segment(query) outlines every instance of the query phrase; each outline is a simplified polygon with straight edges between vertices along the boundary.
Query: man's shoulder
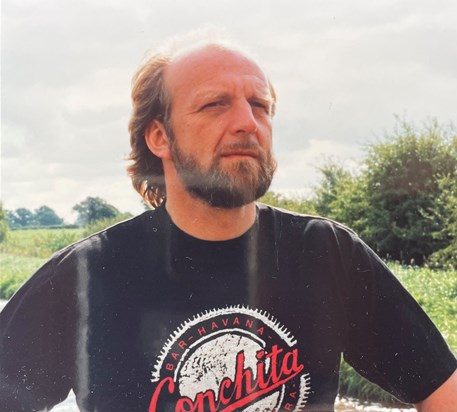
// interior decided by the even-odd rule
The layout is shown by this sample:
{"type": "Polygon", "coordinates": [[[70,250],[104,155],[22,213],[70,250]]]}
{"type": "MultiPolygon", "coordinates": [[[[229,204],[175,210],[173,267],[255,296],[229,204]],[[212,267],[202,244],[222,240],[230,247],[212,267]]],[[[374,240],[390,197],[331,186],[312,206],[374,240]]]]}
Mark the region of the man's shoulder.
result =
{"type": "Polygon", "coordinates": [[[156,233],[154,226],[156,211],[148,211],[112,225],[104,229],[94,233],[56,252],[53,257],[54,261],[59,261],[73,255],[87,254],[107,252],[112,254],[116,251],[134,249],[146,239],[151,237],[150,234],[156,233]]]}
{"type": "Polygon", "coordinates": [[[286,227],[300,231],[307,231],[334,232],[351,237],[358,237],[353,230],[341,223],[325,217],[302,213],[268,205],[262,203],[258,203],[259,215],[270,216],[274,220],[280,221],[281,227],[286,224],[286,227]]]}

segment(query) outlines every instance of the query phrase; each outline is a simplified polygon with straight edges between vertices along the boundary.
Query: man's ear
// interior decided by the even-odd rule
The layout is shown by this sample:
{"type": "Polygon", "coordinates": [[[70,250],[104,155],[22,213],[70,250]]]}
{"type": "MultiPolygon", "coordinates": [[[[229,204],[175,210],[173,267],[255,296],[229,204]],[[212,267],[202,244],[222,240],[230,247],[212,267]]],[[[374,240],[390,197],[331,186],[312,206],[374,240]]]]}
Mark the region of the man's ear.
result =
{"type": "Polygon", "coordinates": [[[167,159],[171,159],[170,146],[169,139],[166,133],[165,128],[162,122],[156,119],[154,119],[147,128],[145,132],[145,140],[148,147],[151,152],[155,155],[163,160],[167,159]]]}

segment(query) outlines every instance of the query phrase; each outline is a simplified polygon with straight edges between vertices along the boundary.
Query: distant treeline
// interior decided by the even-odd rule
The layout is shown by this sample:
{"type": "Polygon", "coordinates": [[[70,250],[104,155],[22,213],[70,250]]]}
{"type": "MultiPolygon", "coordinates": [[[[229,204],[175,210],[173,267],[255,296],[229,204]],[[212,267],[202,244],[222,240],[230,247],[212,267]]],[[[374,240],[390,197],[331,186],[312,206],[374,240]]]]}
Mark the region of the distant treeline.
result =
{"type": "Polygon", "coordinates": [[[26,208],[22,207],[12,211],[8,210],[3,212],[4,218],[8,227],[13,230],[20,229],[36,229],[40,228],[55,229],[75,228],[88,226],[98,221],[116,218],[118,216],[125,216],[118,209],[104,200],[98,197],[87,197],[85,200],[73,206],[72,210],[77,212],[76,224],[68,224],[60,217],[56,213],[51,207],[44,205],[32,211],[26,208]]]}
{"type": "Polygon", "coordinates": [[[14,227],[10,227],[11,230],[28,230],[47,229],[51,230],[70,229],[77,229],[81,227],[75,224],[69,224],[63,223],[65,224],[57,225],[48,225],[34,226],[14,227]]]}

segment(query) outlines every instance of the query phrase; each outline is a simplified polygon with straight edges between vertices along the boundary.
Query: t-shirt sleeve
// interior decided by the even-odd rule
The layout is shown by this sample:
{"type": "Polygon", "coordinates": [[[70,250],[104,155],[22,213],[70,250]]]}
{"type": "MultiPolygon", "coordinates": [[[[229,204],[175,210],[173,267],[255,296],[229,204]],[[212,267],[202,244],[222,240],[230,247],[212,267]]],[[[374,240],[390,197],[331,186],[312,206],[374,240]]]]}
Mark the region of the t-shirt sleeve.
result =
{"type": "Polygon", "coordinates": [[[71,284],[67,279],[60,279],[55,273],[55,259],[47,263],[33,275],[11,299],[0,314],[0,398],[1,410],[7,412],[16,411],[47,410],[67,397],[68,393],[72,386],[72,367],[73,363],[72,336],[75,327],[75,320],[71,308],[72,297],[66,283],[71,284]]]}
{"type": "Polygon", "coordinates": [[[355,238],[353,258],[349,268],[345,286],[348,327],[347,344],[344,357],[360,374],[381,387],[402,401],[410,403],[416,403],[423,400],[444,383],[457,367],[456,359],[434,324],[381,260],[363,242],[355,238]]]}

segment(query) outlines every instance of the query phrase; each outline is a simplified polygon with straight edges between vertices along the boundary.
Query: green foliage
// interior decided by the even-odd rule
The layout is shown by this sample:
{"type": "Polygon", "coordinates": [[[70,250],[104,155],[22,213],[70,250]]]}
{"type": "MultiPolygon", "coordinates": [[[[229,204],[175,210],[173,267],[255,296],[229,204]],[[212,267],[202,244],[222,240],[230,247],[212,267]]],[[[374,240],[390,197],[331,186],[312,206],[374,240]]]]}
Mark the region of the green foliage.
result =
{"type": "Polygon", "coordinates": [[[81,226],[88,226],[94,223],[99,220],[106,219],[111,219],[115,217],[121,213],[113,206],[109,204],[104,200],[98,197],[87,197],[85,200],[77,204],[72,209],[78,213],[77,223],[81,226]]]}
{"type": "Polygon", "coordinates": [[[330,162],[319,169],[323,177],[320,185],[316,190],[315,208],[318,214],[337,221],[346,225],[361,233],[366,227],[366,210],[368,206],[366,200],[364,180],[360,176],[356,176],[347,171],[340,165],[330,162]]]}
{"type": "Polygon", "coordinates": [[[60,226],[63,224],[63,219],[58,216],[53,209],[48,206],[43,205],[33,212],[26,208],[19,208],[14,211],[7,211],[7,216],[8,224],[12,229],[35,228],[41,227],[60,226]]]}
{"type": "Polygon", "coordinates": [[[457,180],[449,176],[445,176],[437,182],[441,190],[439,194],[435,200],[435,204],[433,212],[429,219],[434,219],[439,222],[440,229],[432,233],[436,240],[442,242],[445,246],[433,253],[430,260],[430,265],[457,270],[457,180]]]}
{"type": "Polygon", "coordinates": [[[330,217],[336,215],[338,213],[334,206],[335,202],[341,197],[341,192],[344,186],[348,184],[352,179],[352,175],[340,165],[329,160],[325,165],[319,168],[322,175],[322,179],[320,185],[316,190],[316,209],[319,214],[323,216],[330,217]]]}
{"type": "Polygon", "coordinates": [[[35,210],[35,221],[38,226],[57,226],[63,224],[63,219],[58,216],[53,209],[48,206],[44,205],[35,210]]]}
{"type": "Polygon", "coordinates": [[[131,213],[124,213],[116,215],[115,217],[106,219],[102,219],[98,220],[89,226],[85,228],[82,233],[84,238],[85,237],[103,230],[115,224],[132,217],[131,213]]]}
{"type": "Polygon", "coordinates": [[[82,237],[82,231],[79,229],[32,229],[28,230],[19,230],[11,231],[6,242],[3,243],[1,250],[4,253],[17,256],[21,256],[45,258],[50,257],[53,253],[78,240],[82,237]]]}
{"type": "Polygon", "coordinates": [[[13,211],[8,211],[8,221],[11,228],[21,228],[29,226],[34,226],[35,224],[34,214],[29,209],[21,207],[13,211]]]}
{"type": "Polygon", "coordinates": [[[441,220],[427,218],[433,213],[436,199],[440,193],[439,179],[443,176],[448,176],[454,180],[457,176],[457,148],[455,144],[457,134],[453,128],[439,126],[436,121],[419,128],[405,122],[399,122],[397,129],[382,142],[370,145],[365,163],[366,197],[368,205],[366,216],[367,229],[365,233],[365,238],[381,256],[403,262],[414,262],[420,264],[434,252],[446,246],[442,239],[439,239],[433,234],[441,230],[441,220]]]}
{"type": "Polygon", "coordinates": [[[1,269],[0,276],[0,299],[9,299],[13,294],[25,281],[33,273],[45,262],[44,258],[29,257],[23,256],[17,256],[0,253],[0,265],[1,269]]]}
{"type": "Polygon", "coordinates": [[[3,204],[4,203],[0,202],[0,243],[2,243],[6,240],[7,236],[8,228],[7,218],[7,214],[4,208],[3,209],[3,204]]]}
{"type": "Polygon", "coordinates": [[[357,175],[352,174],[339,165],[330,163],[321,168],[322,180],[316,191],[315,205],[317,213],[345,224],[357,231],[361,236],[378,254],[387,259],[422,265],[431,255],[434,265],[455,267],[457,252],[456,182],[457,178],[457,134],[452,127],[441,127],[434,121],[420,129],[401,121],[393,134],[389,135],[382,141],[368,145],[367,154],[362,167],[357,175]]]}
{"type": "Polygon", "coordinates": [[[259,199],[259,202],[267,204],[276,207],[285,209],[299,213],[306,214],[316,214],[315,206],[313,201],[311,200],[300,198],[291,198],[280,195],[269,191],[263,197],[259,199]]]}

